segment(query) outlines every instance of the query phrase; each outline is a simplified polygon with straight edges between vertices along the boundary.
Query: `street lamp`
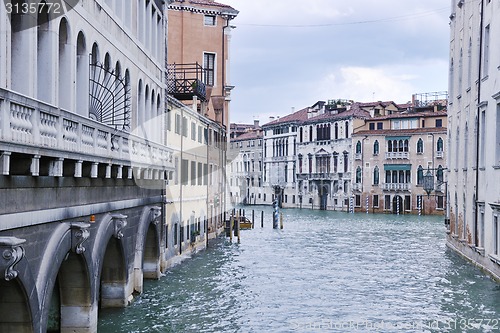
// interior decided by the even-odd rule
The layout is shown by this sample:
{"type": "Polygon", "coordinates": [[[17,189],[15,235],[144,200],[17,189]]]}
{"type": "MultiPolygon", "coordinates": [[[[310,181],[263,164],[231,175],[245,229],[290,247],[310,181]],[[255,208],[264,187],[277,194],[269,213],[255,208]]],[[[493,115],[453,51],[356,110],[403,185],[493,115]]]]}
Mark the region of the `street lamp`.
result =
{"type": "Polygon", "coordinates": [[[450,222],[448,208],[448,198],[447,181],[443,181],[442,176],[442,171],[447,169],[444,168],[432,169],[428,168],[426,173],[423,177],[423,188],[426,193],[427,193],[429,199],[432,191],[434,191],[434,176],[432,172],[431,171],[437,170],[438,172],[437,177],[438,175],[438,187],[439,187],[443,184],[445,184],[445,194],[446,202],[445,207],[446,211],[445,218],[445,225],[449,226],[450,222]],[[441,176],[439,176],[439,175],[441,171],[441,176]]]}
{"type": "Polygon", "coordinates": [[[430,197],[430,193],[434,190],[434,176],[431,172],[429,168],[428,169],[426,173],[423,177],[423,187],[428,196],[428,198],[430,197]]]}

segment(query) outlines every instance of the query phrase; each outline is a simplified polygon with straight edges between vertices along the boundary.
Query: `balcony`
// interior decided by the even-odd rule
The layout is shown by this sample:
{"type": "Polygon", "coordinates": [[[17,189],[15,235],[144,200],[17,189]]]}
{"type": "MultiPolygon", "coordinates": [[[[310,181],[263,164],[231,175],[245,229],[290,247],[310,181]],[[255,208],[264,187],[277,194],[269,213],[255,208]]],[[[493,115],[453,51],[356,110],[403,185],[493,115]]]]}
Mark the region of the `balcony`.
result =
{"type": "Polygon", "coordinates": [[[360,153],[355,153],[355,160],[361,160],[362,158],[362,154],[360,153]]]}
{"type": "Polygon", "coordinates": [[[353,191],[362,191],[362,184],[360,183],[353,183],[352,186],[353,191]]]}
{"type": "Polygon", "coordinates": [[[437,151],[436,154],[436,158],[442,159],[444,156],[444,152],[442,151],[437,151]]]}
{"type": "Polygon", "coordinates": [[[409,191],[410,189],[410,183],[384,183],[383,186],[383,190],[386,191],[409,191]]]}
{"type": "Polygon", "coordinates": [[[191,100],[195,96],[204,102],[207,98],[207,91],[205,83],[203,83],[203,79],[205,72],[202,66],[197,63],[181,64],[172,64],[167,64],[167,93],[179,100],[191,100]]]}
{"type": "Polygon", "coordinates": [[[388,159],[409,159],[409,152],[386,152],[385,154],[385,158],[388,159]]]}
{"type": "Polygon", "coordinates": [[[302,174],[297,174],[297,179],[300,180],[333,180],[334,178],[337,179],[336,174],[330,173],[304,173],[302,174]]]}
{"type": "MultiPolygon", "coordinates": [[[[74,113],[69,112],[30,98],[0,89],[0,119],[2,120],[0,130],[0,150],[4,151],[5,156],[15,153],[34,156],[31,163],[31,174],[37,175],[40,162],[40,155],[54,160],[53,165],[62,165],[62,161],[74,161],[76,166],[75,177],[81,177],[81,164],[88,162],[109,166],[113,165],[150,171],[157,176],[164,170],[173,170],[172,156],[173,151],[160,143],[161,139],[152,132],[143,136],[116,129],[108,125],[74,113]]],[[[9,175],[9,170],[6,163],[2,171],[4,175],[9,175]]],[[[58,167],[54,175],[62,176],[62,170],[58,167]]]]}

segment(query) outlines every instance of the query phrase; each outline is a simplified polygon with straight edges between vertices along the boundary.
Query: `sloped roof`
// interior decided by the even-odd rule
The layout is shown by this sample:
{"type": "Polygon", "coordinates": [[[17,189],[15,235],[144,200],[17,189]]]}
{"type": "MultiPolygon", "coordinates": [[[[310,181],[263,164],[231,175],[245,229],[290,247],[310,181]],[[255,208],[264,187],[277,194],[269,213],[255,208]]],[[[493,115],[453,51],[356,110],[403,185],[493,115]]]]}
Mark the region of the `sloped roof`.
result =
{"type": "Polygon", "coordinates": [[[230,140],[232,142],[249,140],[262,138],[263,137],[263,133],[260,131],[250,131],[252,132],[248,132],[244,133],[237,137],[230,140]]]}
{"type": "Polygon", "coordinates": [[[289,115],[280,118],[268,123],[263,125],[263,127],[275,126],[276,125],[288,123],[293,122],[298,122],[303,121],[307,119],[308,107],[303,109],[289,115]]]}
{"type": "Polygon", "coordinates": [[[410,118],[432,117],[448,116],[447,115],[447,111],[435,111],[437,112],[430,111],[426,111],[424,112],[413,112],[395,113],[390,115],[382,116],[377,116],[370,119],[371,120],[385,120],[389,119],[410,118]]]}
{"type": "Polygon", "coordinates": [[[231,12],[235,14],[239,13],[237,10],[230,6],[222,3],[216,2],[212,0],[176,0],[171,3],[171,5],[183,6],[187,5],[191,5],[194,7],[198,6],[207,7],[211,7],[218,8],[222,10],[231,12]]]}
{"type": "Polygon", "coordinates": [[[353,136],[360,135],[385,135],[383,136],[392,135],[398,136],[403,135],[408,135],[424,133],[447,133],[447,127],[433,127],[431,128],[425,128],[407,129],[403,129],[395,130],[391,129],[383,130],[364,130],[357,132],[353,133],[353,136]]]}
{"type": "Polygon", "coordinates": [[[344,119],[352,117],[363,118],[368,118],[370,115],[368,111],[363,110],[360,106],[361,103],[353,103],[350,109],[346,111],[340,113],[334,114],[329,112],[325,112],[325,113],[305,120],[304,123],[313,123],[326,121],[330,120],[333,121],[341,119],[344,119]]]}

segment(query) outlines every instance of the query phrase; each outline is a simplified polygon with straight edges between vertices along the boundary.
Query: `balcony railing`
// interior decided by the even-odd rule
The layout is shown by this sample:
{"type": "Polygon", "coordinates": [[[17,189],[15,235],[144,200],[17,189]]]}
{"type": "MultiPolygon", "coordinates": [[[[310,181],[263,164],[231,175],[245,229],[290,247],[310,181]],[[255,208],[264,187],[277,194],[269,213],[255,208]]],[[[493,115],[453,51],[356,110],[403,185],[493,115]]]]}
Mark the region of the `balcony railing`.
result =
{"type": "Polygon", "coordinates": [[[360,153],[355,153],[355,160],[361,160],[362,158],[362,154],[360,153]]]}
{"type": "Polygon", "coordinates": [[[362,191],[362,184],[360,183],[353,183],[352,186],[353,191],[362,191]]]}
{"type": "Polygon", "coordinates": [[[409,159],[409,152],[386,152],[385,154],[385,158],[388,159],[409,159]]]}
{"type": "Polygon", "coordinates": [[[64,158],[110,164],[108,162],[113,160],[113,164],[155,170],[173,169],[172,156],[173,151],[160,143],[157,137],[153,138],[144,138],[127,132],[121,131],[86,117],[60,109],[33,99],[0,89],[0,150],[15,152],[31,155],[40,155],[41,150],[46,154],[55,158],[64,158]]]}
{"type": "Polygon", "coordinates": [[[187,100],[191,99],[196,95],[200,100],[205,101],[207,98],[206,86],[203,82],[203,77],[205,77],[205,71],[202,66],[197,63],[181,64],[172,64],[167,64],[167,93],[179,100],[187,100]]]}
{"type": "Polygon", "coordinates": [[[410,183],[384,183],[383,186],[383,190],[386,191],[409,191],[410,189],[410,183]]]}
{"type": "Polygon", "coordinates": [[[442,151],[436,151],[436,158],[438,158],[442,159],[444,155],[444,152],[442,151]]]}

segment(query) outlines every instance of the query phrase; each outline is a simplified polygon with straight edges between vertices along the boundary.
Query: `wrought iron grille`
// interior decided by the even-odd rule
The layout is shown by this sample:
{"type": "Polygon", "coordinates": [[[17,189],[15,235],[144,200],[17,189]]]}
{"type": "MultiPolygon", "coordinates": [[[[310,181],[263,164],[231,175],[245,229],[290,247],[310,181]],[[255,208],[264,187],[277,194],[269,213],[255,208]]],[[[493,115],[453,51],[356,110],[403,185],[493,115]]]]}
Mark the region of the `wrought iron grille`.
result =
{"type": "Polygon", "coordinates": [[[131,106],[130,87],[125,78],[120,77],[112,70],[106,68],[103,64],[98,62],[94,63],[90,62],[89,113],[89,117],[92,119],[113,127],[117,130],[129,131],[130,127],[130,114],[131,106]]]}

